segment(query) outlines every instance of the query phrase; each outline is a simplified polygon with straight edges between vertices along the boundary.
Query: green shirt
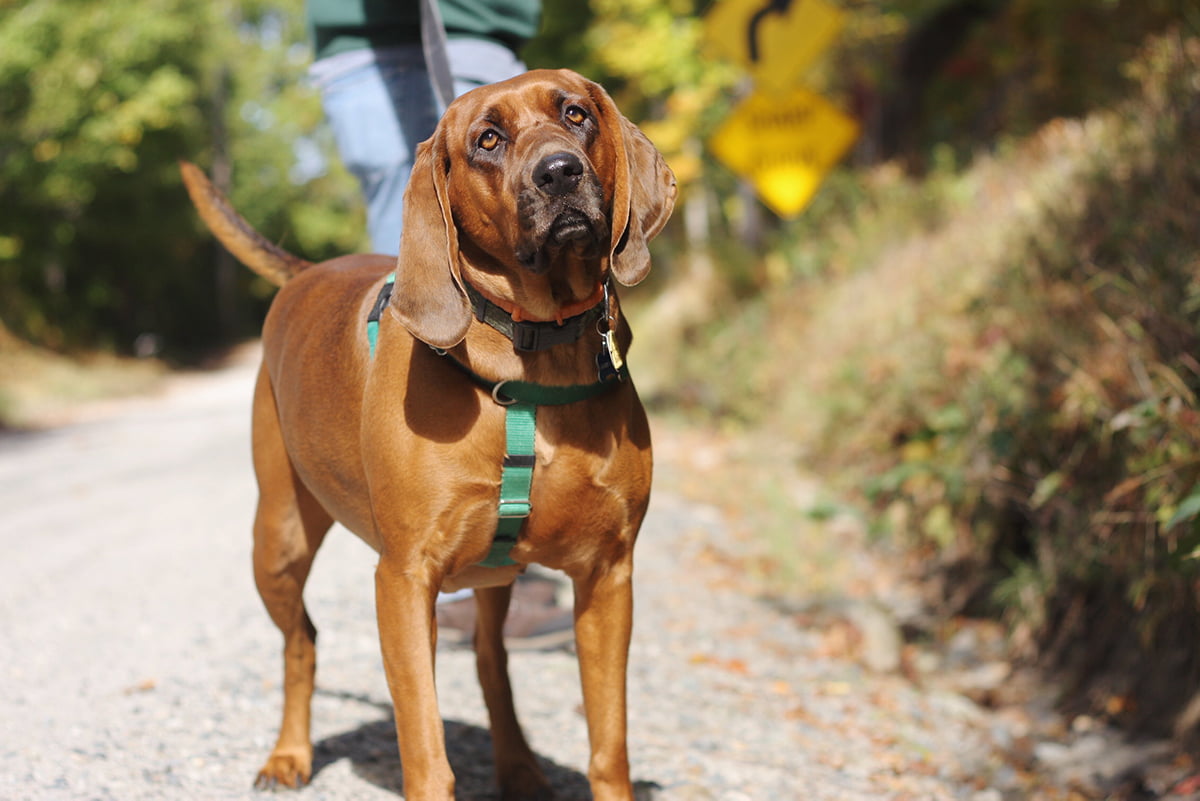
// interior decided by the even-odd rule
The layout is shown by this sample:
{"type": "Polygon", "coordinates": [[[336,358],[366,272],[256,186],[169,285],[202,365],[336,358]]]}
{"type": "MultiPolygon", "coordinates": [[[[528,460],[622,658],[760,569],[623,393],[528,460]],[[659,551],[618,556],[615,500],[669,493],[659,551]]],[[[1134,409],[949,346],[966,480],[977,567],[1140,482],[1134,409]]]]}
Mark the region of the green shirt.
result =
{"type": "MultiPolygon", "coordinates": [[[[306,7],[309,26],[318,59],[353,50],[420,43],[420,3],[416,0],[308,0],[306,7]]],[[[541,0],[439,0],[439,6],[448,38],[469,37],[488,39],[504,45],[515,51],[538,31],[540,20],[541,0]]]]}

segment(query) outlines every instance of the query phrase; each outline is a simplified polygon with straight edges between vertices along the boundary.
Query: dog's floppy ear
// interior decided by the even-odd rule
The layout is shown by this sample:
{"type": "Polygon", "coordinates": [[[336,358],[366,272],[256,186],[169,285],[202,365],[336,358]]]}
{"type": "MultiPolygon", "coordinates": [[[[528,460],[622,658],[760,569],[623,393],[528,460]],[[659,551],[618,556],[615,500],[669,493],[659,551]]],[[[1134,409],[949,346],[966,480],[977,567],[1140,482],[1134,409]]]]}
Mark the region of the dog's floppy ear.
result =
{"type": "Polygon", "coordinates": [[[602,135],[609,138],[615,152],[614,184],[610,262],[613,275],[622,284],[631,286],[643,281],[650,268],[650,256],[647,243],[660,232],[672,213],[677,191],[675,178],[659,152],[638,128],[621,114],[605,90],[592,82],[588,88],[601,114],[602,135]]]}
{"type": "Polygon", "coordinates": [[[443,125],[439,125],[433,136],[419,145],[410,181],[404,195],[403,223],[394,290],[391,307],[407,330],[417,339],[439,348],[449,348],[459,343],[465,336],[470,323],[470,310],[460,274],[458,239],[448,195],[449,160],[444,141],[443,125]]]}

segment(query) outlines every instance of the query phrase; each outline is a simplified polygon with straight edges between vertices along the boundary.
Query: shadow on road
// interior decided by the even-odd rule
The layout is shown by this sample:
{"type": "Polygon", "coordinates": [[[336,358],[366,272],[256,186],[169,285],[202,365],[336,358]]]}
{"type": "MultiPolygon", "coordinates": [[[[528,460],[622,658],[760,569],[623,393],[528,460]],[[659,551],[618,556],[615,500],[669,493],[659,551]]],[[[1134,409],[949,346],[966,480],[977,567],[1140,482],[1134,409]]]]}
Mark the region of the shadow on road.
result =
{"type": "MultiPolygon", "coordinates": [[[[325,767],[341,759],[349,759],[355,774],[381,788],[393,791],[400,797],[403,781],[403,774],[398,755],[394,722],[391,718],[368,723],[355,729],[318,742],[314,747],[314,776],[325,767]]],[[[456,797],[462,801],[493,801],[497,797],[490,734],[485,728],[448,719],[445,724],[448,756],[456,779],[456,797]]],[[[554,791],[557,801],[586,801],[591,795],[586,777],[577,771],[539,756],[539,761],[554,791]]]]}
{"type": "MultiPolygon", "coordinates": [[[[355,774],[377,786],[401,794],[403,774],[399,760],[394,720],[391,715],[391,705],[356,695],[352,696],[333,690],[318,690],[318,694],[353,698],[388,713],[388,718],[366,723],[356,729],[323,739],[314,744],[313,777],[324,768],[343,759],[349,759],[355,774]]],[[[490,731],[481,727],[447,719],[444,723],[449,761],[456,778],[456,797],[462,801],[493,801],[497,797],[490,731]]],[[[556,801],[587,801],[592,797],[586,777],[580,772],[539,756],[539,762],[555,794],[556,801]]],[[[657,785],[647,782],[638,782],[638,798],[647,798],[657,785]]]]}

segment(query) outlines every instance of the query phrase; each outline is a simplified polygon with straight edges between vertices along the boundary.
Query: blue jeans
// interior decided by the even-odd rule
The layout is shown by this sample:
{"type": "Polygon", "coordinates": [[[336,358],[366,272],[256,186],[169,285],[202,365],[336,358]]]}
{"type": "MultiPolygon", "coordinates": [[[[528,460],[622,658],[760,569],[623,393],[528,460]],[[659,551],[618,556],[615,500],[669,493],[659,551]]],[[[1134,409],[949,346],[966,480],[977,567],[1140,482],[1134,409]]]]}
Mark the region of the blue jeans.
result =
{"type": "MultiPolygon", "coordinates": [[[[431,136],[442,111],[433,91],[420,44],[375,51],[353,51],[314,63],[310,74],[321,91],[323,108],[344,165],[359,181],[367,207],[367,226],[373,251],[393,255],[398,252],[402,223],[403,194],[411,173],[417,144],[431,136]]],[[[522,73],[526,68],[505,46],[477,39],[451,39],[447,48],[457,95],[484,84],[506,79],[522,73]]]]}

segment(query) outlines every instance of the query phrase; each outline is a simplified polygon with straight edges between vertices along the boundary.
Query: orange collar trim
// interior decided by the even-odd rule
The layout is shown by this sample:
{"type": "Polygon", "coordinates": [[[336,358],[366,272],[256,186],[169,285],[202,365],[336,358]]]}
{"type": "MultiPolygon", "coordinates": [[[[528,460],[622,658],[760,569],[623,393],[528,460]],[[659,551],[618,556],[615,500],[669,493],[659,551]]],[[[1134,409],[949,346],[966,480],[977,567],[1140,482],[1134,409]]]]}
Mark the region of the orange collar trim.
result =
{"type": "Polygon", "coordinates": [[[584,299],[560,308],[553,317],[547,318],[535,317],[522,308],[507,300],[496,297],[481,288],[473,286],[474,290],[486,300],[504,311],[512,318],[513,322],[556,322],[559,326],[567,319],[583,313],[594,307],[604,300],[605,288],[603,283],[598,283],[591,295],[584,299]]]}

